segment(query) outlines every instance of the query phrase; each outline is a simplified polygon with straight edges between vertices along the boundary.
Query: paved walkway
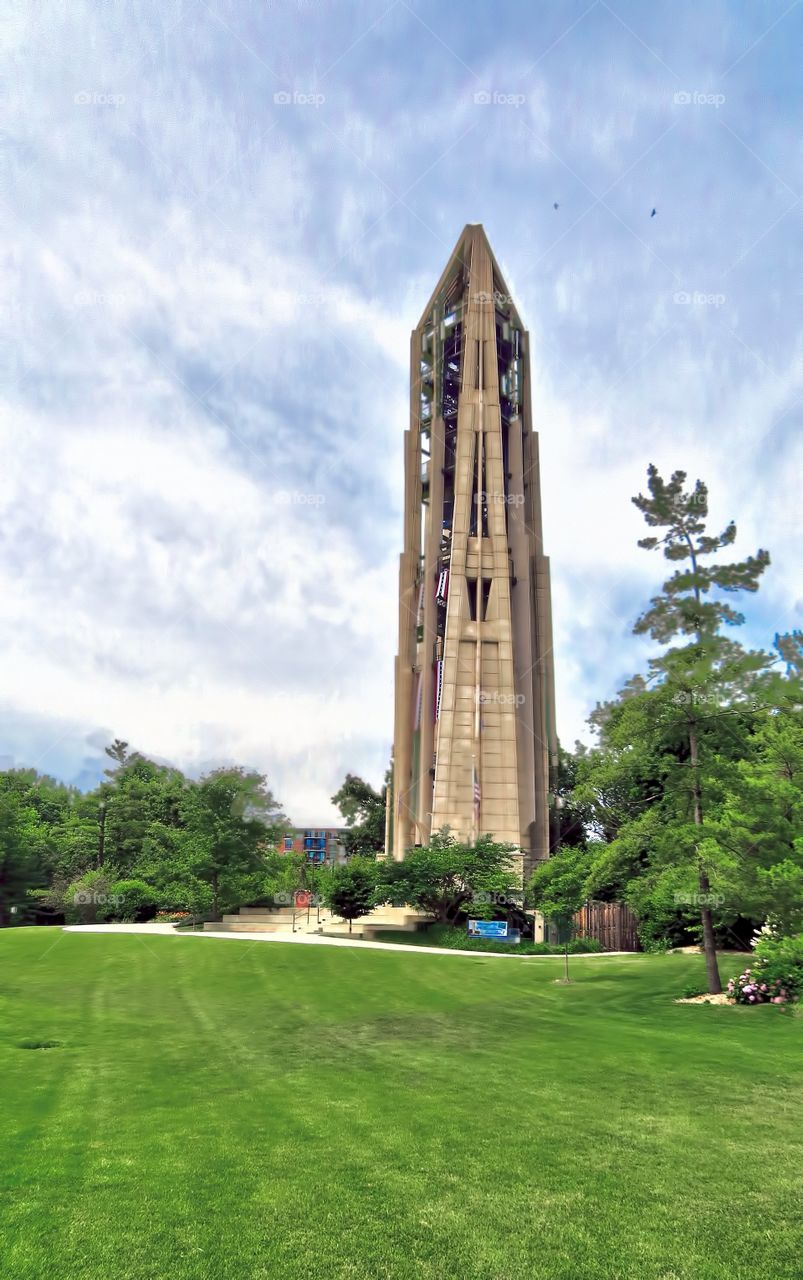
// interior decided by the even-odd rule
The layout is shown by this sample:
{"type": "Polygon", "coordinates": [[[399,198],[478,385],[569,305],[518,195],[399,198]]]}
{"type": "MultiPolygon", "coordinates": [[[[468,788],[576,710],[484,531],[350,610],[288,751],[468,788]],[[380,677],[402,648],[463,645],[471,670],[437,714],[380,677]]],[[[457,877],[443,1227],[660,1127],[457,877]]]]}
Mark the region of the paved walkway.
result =
{"type": "MultiPolygon", "coordinates": [[[[446,956],[461,956],[524,960],[552,960],[561,958],[562,953],[550,956],[536,955],[517,955],[513,950],[509,953],[472,950],[453,949],[368,941],[357,939],[328,937],[315,934],[269,934],[243,931],[231,932],[176,930],[172,924],[130,924],[119,923],[69,926],[64,926],[65,931],[72,932],[159,934],[169,934],[174,936],[262,942],[273,942],[304,945],[322,945],[446,956]]],[[[624,956],[634,954],[627,952],[598,952],[573,955],[571,959],[604,959],[610,956],[624,956]]]]}

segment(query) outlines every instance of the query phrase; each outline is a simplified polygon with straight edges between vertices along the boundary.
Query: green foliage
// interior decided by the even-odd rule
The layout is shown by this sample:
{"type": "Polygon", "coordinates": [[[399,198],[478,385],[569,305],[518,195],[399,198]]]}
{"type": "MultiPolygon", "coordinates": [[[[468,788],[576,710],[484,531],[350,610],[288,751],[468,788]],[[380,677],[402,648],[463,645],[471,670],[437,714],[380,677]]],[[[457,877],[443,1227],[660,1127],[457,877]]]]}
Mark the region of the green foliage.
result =
{"type": "Polygon", "coordinates": [[[561,848],[551,858],[537,866],[527,885],[527,900],[529,904],[542,912],[545,916],[572,915],[580,908],[589,896],[586,887],[592,864],[592,857],[585,845],[561,848]]]}
{"type": "Polygon", "coordinates": [[[698,479],[692,492],[685,490],[686,472],[677,470],[666,483],[654,465],[648,467],[649,498],[641,494],[631,500],[644,516],[648,526],[662,530],[661,536],[652,535],[639,540],[639,547],[650,550],[661,548],[666,559],[683,564],[668,580],[635,625],[635,634],[648,634],[658,641],[667,642],[677,635],[714,637],[722,625],[739,625],[745,620],[726,600],[710,596],[714,588],[730,593],[742,590],[754,593],[758,588],[758,579],[770,563],[769,554],[763,550],[739,563],[705,565],[704,558],[732,545],[736,538],[736,525],[732,520],[721,534],[713,536],[707,534],[705,521],[708,513],[708,488],[698,479]]]}
{"type": "Polygon", "coordinates": [[[378,900],[399,905],[409,905],[431,914],[441,923],[454,923],[459,915],[469,909],[488,918],[507,913],[509,908],[521,905],[522,897],[520,886],[511,859],[513,846],[496,842],[488,835],[480,837],[474,845],[459,842],[445,829],[433,835],[429,845],[410,849],[402,862],[389,861],[379,864],[378,900]]]}
{"type": "Polygon", "coordinates": [[[775,984],[780,983],[790,998],[800,998],[803,994],[803,934],[791,935],[769,934],[762,937],[756,946],[754,951],[756,966],[760,973],[762,982],[775,984]]]}
{"type": "Polygon", "coordinates": [[[103,861],[112,863],[124,874],[141,866],[153,841],[160,839],[160,834],[183,826],[183,815],[195,785],[187,782],[179,771],[156,764],[137,753],[124,757],[116,771],[106,771],[111,781],[102,783],[98,790],[103,832],[103,861]]]}
{"type": "Polygon", "coordinates": [[[36,823],[35,811],[13,790],[0,791],[0,926],[10,924],[15,915],[13,908],[25,907],[28,890],[44,885],[43,872],[32,845],[32,837],[36,823]]]}
{"type": "Polygon", "coordinates": [[[170,904],[174,910],[181,910],[199,916],[209,916],[212,912],[212,891],[210,886],[199,879],[188,876],[179,881],[168,882],[164,887],[159,900],[164,904],[170,904]]]}
{"type": "Polygon", "coordinates": [[[102,922],[112,917],[117,901],[113,889],[113,878],[107,869],[97,868],[88,871],[65,888],[61,894],[62,909],[68,923],[89,923],[102,922]]]}
{"type": "Polygon", "coordinates": [[[702,941],[701,906],[709,908],[716,938],[733,946],[740,917],[759,921],[774,914],[787,930],[799,928],[803,911],[803,882],[801,730],[795,705],[787,705],[795,686],[786,680],[787,696],[774,711],[745,716],[715,715],[700,722],[698,774],[704,803],[701,824],[695,824],[689,784],[689,754],[675,732],[672,699],[663,686],[624,698],[612,707],[600,726],[600,746],[587,755],[578,786],[593,815],[594,837],[583,851],[566,850],[536,871],[533,888],[539,897],[551,892],[553,906],[564,875],[572,891],[585,870],[582,892],[588,897],[625,900],[637,916],[643,945],[662,938],[670,945],[702,941]],[[703,893],[699,882],[701,854],[708,872],[708,887],[703,893]]]}
{"type": "Polygon", "coordinates": [[[708,994],[707,983],[698,981],[692,981],[686,983],[681,990],[682,998],[689,999],[708,994]]]}
{"type": "Polygon", "coordinates": [[[758,920],[772,916],[786,933],[803,928],[803,731],[797,707],[783,706],[757,723],[747,751],[723,778],[720,800],[707,824],[707,847],[726,864],[730,881],[738,884],[738,904],[742,912],[758,920]]]}
{"type": "Polygon", "coordinates": [[[259,894],[255,902],[273,906],[283,906],[292,904],[297,893],[305,890],[314,891],[325,871],[312,865],[304,854],[295,852],[286,854],[271,853],[265,856],[266,870],[261,882],[259,894]]]}
{"type": "Polygon", "coordinates": [[[652,936],[648,933],[645,935],[640,934],[640,942],[641,948],[646,954],[653,955],[661,955],[666,954],[673,948],[671,943],[666,937],[652,936]]]}
{"type": "Polygon", "coordinates": [[[70,921],[141,918],[159,907],[203,915],[237,907],[266,893],[266,882],[280,873],[286,880],[291,867],[272,850],[285,818],[261,775],[239,769],[218,770],[195,782],[128,749],[127,743],[116,740],[106,751],[115,764],[95,790],[86,796],[30,769],[0,772],[0,925],[63,915],[70,921]]]}
{"type": "Polygon", "coordinates": [[[114,882],[111,887],[110,894],[112,905],[110,916],[113,920],[132,921],[147,920],[153,917],[156,906],[156,892],[153,887],[140,880],[129,879],[114,882]]]}
{"type": "Polygon", "coordinates": [[[735,1003],[747,1005],[767,1004],[786,1005],[796,999],[796,990],[789,985],[789,980],[784,967],[756,962],[753,966],[749,966],[727,983],[727,994],[729,999],[735,1003]]]}
{"type": "MultiPolygon", "coordinates": [[[[525,939],[516,944],[507,944],[490,939],[469,938],[465,928],[451,925],[435,924],[414,933],[403,931],[383,931],[376,940],[395,943],[441,947],[451,950],[463,950],[522,955],[564,955],[565,946],[546,942],[535,942],[525,939]]],[[[568,947],[570,954],[593,954],[602,952],[602,946],[596,939],[577,939],[570,940],[568,947]]]]}
{"type": "Polygon", "coordinates": [[[764,550],[737,563],[717,563],[716,554],[734,543],[737,530],[732,522],[716,537],[706,534],[707,488],[700,482],[687,492],[684,472],[675,472],[668,483],[650,466],[648,493],[633,500],[655,533],[640,541],[643,548],[660,549],[676,568],[633,628],[668,647],[650,660],[648,677],[633,676],[615,701],[597,707],[590,721],[600,737],[596,747],[562,754],[563,808],[579,816],[585,833],[536,870],[528,887],[531,901],[546,912],[570,911],[582,898],[620,899],[635,910],[644,947],[701,941],[713,966],[715,942],[729,941],[745,922],[773,916],[789,931],[803,924],[803,734],[800,723],[801,634],[775,637],[775,647],[786,666],[781,675],[769,653],[746,651],[724,632],[743,621],[729,602],[738,591],[755,592],[770,559],[764,550]]]}
{"type": "Polygon", "coordinates": [[[557,773],[554,798],[554,808],[556,827],[556,849],[578,848],[586,845],[593,817],[590,806],[580,787],[585,770],[588,753],[584,745],[578,742],[573,753],[559,745],[557,773]]]}
{"type": "Polygon", "coordinates": [[[384,850],[385,830],[385,813],[387,782],[379,793],[359,776],[348,773],[340,788],[331,799],[343,815],[348,829],[344,836],[344,844],[348,856],[374,856],[384,850]]]}
{"type": "Polygon", "coordinates": [[[181,844],[185,864],[193,877],[207,884],[211,890],[211,910],[216,919],[229,900],[247,900],[258,891],[267,843],[278,840],[283,816],[262,775],[237,768],[215,770],[188,789],[183,806],[183,815],[186,827],[181,844]]]}
{"type": "MultiPolygon", "coordinates": [[[[701,480],[687,491],[685,472],[675,471],[668,482],[650,465],[647,494],[632,499],[655,533],[639,541],[646,550],[659,550],[676,567],[633,628],[667,647],[649,661],[649,678],[637,676],[626,685],[616,702],[598,708],[592,720],[600,735],[600,746],[577,763],[573,801],[586,807],[589,859],[567,858],[553,871],[537,871],[532,891],[553,909],[573,902],[578,894],[623,898],[639,915],[644,943],[681,939],[697,913],[712,991],[720,990],[716,956],[716,932],[751,907],[764,909],[781,879],[791,914],[797,889],[794,850],[786,872],[777,872],[779,845],[789,851],[789,831],[768,830],[759,806],[739,814],[740,774],[750,770],[763,752],[755,733],[760,720],[789,701],[789,686],[771,671],[773,660],[767,653],[746,651],[722,631],[744,621],[729,601],[739,591],[755,592],[770,559],[763,549],[739,562],[721,563],[713,557],[734,543],[737,529],[733,521],[718,535],[707,534],[708,493],[701,480]],[[738,859],[738,845],[752,857],[738,859]],[[762,864],[761,845],[770,846],[762,864]]],[[[787,796],[789,821],[795,817],[795,803],[787,796]]],[[[757,784],[766,792],[767,776],[757,784]]]]}
{"type": "Polygon", "coordinates": [[[323,901],[328,908],[340,917],[349,921],[350,932],[352,921],[369,913],[375,904],[375,898],[377,882],[377,863],[369,858],[353,857],[345,865],[334,867],[324,882],[322,891],[323,901]]]}

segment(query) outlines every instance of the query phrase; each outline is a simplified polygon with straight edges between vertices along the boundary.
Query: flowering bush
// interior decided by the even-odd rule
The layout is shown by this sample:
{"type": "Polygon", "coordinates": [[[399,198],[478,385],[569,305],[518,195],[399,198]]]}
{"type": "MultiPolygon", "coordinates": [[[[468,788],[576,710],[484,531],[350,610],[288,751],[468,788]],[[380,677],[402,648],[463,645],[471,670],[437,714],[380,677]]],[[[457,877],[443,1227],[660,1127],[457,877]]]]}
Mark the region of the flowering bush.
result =
{"type": "Polygon", "coordinates": [[[156,912],[155,921],[159,923],[179,923],[185,921],[189,921],[191,914],[187,911],[164,911],[156,912]]]}
{"type": "Polygon", "coordinates": [[[793,936],[764,936],[755,948],[756,963],[760,970],[762,983],[780,980],[792,999],[800,998],[803,994],[803,935],[793,936]]]}
{"type": "Polygon", "coordinates": [[[776,977],[766,980],[769,975],[763,974],[763,966],[758,962],[755,968],[748,967],[737,978],[729,980],[727,986],[727,994],[729,999],[737,1003],[748,1004],[770,1003],[784,1004],[795,998],[781,978],[776,977]]]}
{"type": "Polygon", "coordinates": [[[765,1003],[787,1004],[803,995],[803,935],[791,936],[781,936],[775,922],[769,920],[754,936],[752,943],[755,955],[753,965],[746,968],[742,974],[728,982],[727,993],[730,999],[738,1003],[752,1004],[765,1003]]]}
{"type": "Polygon", "coordinates": [[[778,936],[778,931],[775,923],[771,920],[767,920],[758,930],[754,932],[751,942],[751,948],[755,950],[758,947],[763,943],[769,941],[771,942],[776,940],[778,936]]]}

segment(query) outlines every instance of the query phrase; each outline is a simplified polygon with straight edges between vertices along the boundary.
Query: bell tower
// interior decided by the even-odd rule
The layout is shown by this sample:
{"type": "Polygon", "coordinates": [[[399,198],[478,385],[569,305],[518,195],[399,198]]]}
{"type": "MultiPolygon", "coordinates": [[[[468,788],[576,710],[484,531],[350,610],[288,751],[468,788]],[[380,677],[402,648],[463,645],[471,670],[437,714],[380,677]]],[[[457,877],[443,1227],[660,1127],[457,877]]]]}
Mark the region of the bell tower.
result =
{"type": "Polygon", "coordinates": [[[531,423],[528,338],[481,225],[466,226],[411,339],[411,418],[405,437],[404,549],[400,559],[398,656],[396,660],[393,786],[388,818],[387,854],[400,860],[409,846],[427,843],[432,832],[446,825],[462,841],[487,833],[520,849],[522,874],[550,853],[550,799],[557,759],[549,567],[543,548],[538,440],[531,423]]]}

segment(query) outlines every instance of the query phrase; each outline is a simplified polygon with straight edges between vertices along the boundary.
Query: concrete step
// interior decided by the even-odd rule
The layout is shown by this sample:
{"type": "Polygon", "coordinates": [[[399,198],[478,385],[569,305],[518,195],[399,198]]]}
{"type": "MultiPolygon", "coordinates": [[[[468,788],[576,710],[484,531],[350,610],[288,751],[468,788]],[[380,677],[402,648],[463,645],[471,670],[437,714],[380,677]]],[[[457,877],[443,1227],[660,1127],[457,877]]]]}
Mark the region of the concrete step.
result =
{"type": "Polygon", "coordinates": [[[285,924],[292,927],[293,916],[277,913],[265,912],[259,913],[254,912],[247,915],[240,913],[230,913],[222,915],[223,921],[227,923],[233,923],[247,921],[254,923],[266,923],[285,924]]]}
{"type": "Polygon", "coordinates": [[[205,922],[204,929],[208,931],[235,932],[250,932],[279,933],[292,932],[292,924],[263,922],[259,921],[247,922],[236,918],[215,922],[205,922]]]}
{"type": "MultiPolygon", "coordinates": [[[[249,921],[236,918],[231,920],[205,922],[203,930],[218,932],[248,932],[272,934],[291,934],[293,930],[292,921],[274,922],[249,921]]],[[[313,917],[308,927],[305,921],[296,921],[295,933],[306,932],[315,932],[320,928],[313,917]]]]}
{"type": "MultiPolygon", "coordinates": [[[[415,932],[414,926],[402,929],[397,922],[385,923],[367,923],[364,919],[354,920],[350,936],[368,939],[390,932],[415,932]]],[[[321,923],[320,932],[326,936],[340,937],[349,936],[348,922],[337,921],[330,923],[321,923]]]]}
{"type": "MultiPolygon", "coordinates": [[[[208,931],[278,933],[288,932],[321,933],[338,937],[349,935],[348,923],[323,913],[318,917],[317,908],[311,909],[308,918],[306,910],[295,910],[291,908],[243,907],[236,913],[226,913],[220,922],[205,922],[204,929],[208,931]]],[[[405,907],[391,907],[383,906],[354,922],[351,937],[369,938],[384,931],[393,930],[414,931],[419,922],[429,919],[424,913],[405,907]]]]}
{"type": "Polygon", "coordinates": [[[239,914],[243,916],[258,916],[267,914],[273,916],[292,917],[293,909],[288,906],[276,906],[272,907],[268,906],[259,906],[255,907],[240,907],[239,914]]]}

